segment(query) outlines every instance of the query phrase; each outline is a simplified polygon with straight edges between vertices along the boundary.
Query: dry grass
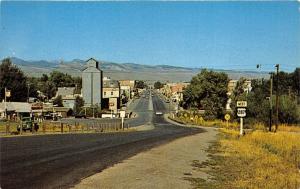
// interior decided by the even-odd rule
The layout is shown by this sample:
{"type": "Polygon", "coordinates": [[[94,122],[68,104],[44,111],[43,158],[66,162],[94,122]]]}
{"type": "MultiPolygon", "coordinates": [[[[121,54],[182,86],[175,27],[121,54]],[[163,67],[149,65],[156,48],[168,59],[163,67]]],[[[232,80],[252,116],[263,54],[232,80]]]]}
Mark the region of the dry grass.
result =
{"type": "Polygon", "coordinates": [[[273,189],[280,189],[284,188],[289,189],[299,189],[300,185],[300,133],[279,132],[275,133],[259,131],[255,131],[242,137],[239,136],[237,131],[226,129],[221,129],[221,137],[217,144],[213,146],[210,152],[212,152],[212,158],[205,163],[205,164],[210,166],[208,173],[212,175],[216,180],[215,181],[198,183],[195,186],[200,188],[206,186],[205,188],[245,188],[258,189],[262,188],[273,189]]]}
{"type": "MultiPolygon", "coordinates": [[[[181,116],[179,117],[169,118],[180,123],[187,124],[197,125],[207,127],[216,127],[221,128],[234,129],[238,130],[239,128],[240,127],[238,122],[230,121],[227,123],[226,121],[222,120],[217,120],[219,119],[213,120],[205,120],[201,118],[192,118],[192,119],[189,117],[181,116]]],[[[300,125],[295,125],[280,124],[278,127],[278,131],[293,132],[299,132],[300,134],[300,125]]],[[[268,126],[267,128],[263,123],[254,123],[256,124],[252,124],[251,127],[254,130],[259,130],[263,131],[268,130],[268,126]]],[[[272,127],[273,131],[275,127],[275,125],[274,124],[272,127]]]]}

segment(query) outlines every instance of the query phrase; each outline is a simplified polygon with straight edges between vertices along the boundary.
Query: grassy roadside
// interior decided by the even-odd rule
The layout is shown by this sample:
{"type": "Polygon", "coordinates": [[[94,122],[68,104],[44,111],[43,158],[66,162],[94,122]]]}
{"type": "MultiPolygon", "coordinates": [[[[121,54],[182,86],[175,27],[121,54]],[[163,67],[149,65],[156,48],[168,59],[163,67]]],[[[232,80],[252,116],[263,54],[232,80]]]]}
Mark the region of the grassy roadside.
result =
{"type": "Polygon", "coordinates": [[[300,185],[300,133],[280,132],[274,133],[259,131],[255,131],[240,138],[237,131],[226,129],[220,129],[219,140],[210,146],[209,152],[211,153],[209,160],[202,163],[193,162],[193,166],[211,175],[211,180],[207,181],[196,178],[189,178],[195,188],[249,188],[258,189],[262,188],[271,189],[283,188],[294,189],[299,189],[300,185]]]}

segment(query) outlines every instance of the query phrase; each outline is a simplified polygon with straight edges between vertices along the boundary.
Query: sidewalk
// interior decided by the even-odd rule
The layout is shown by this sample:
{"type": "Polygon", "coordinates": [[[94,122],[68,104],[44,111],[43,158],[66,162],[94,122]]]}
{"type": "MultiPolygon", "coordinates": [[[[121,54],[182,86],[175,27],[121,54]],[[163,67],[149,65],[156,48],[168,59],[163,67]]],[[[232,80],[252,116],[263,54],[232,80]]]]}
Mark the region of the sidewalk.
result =
{"type": "Polygon", "coordinates": [[[116,189],[128,188],[133,189],[147,188],[151,189],[156,188],[166,189],[171,188],[179,188],[181,189],[192,188],[191,183],[183,178],[188,177],[207,179],[207,175],[204,173],[194,169],[191,164],[195,161],[201,162],[206,160],[208,155],[205,150],[208,148],[210,142],[215,139],[217,132],[214,128],[205,128],[206,132],[191,136],[181,138],[169,143],[138,154],[118,164],[90,177],[84,179],[74,188],[93,188],[116,189]]]}

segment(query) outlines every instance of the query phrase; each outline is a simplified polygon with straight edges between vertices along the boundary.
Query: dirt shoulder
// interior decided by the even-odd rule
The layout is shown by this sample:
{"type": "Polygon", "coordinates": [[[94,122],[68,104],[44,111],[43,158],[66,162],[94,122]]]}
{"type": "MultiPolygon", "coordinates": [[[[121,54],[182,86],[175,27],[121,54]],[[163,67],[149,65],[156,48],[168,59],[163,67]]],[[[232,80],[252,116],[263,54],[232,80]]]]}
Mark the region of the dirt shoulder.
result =
{"type": "Polygon", "coordinates": [[[215,140],[217,132],[214,128],[205,128],[206,132],[178,139],[166,144],[136,155],[114,166],[107,169],[102,172],[89,177],[82,180],[75,188],[117,188],[129,188],[133,189],[148,188],[181,188],[183,189],[192,187],[190,182],[185,178],[194,177],[206,179],[207,175],[203,172],[196,170],[192,167],[193,162],[202,162],[208,159],[206,150],[209,146],[211,141],[215,140]]]}

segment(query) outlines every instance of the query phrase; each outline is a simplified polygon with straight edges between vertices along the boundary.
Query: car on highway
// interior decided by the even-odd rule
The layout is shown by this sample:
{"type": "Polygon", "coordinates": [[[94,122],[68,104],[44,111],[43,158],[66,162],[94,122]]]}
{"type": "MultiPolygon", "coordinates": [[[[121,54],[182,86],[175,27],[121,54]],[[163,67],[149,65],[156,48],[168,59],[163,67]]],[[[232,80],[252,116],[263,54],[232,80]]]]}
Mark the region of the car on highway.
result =
{"type": "Polygon", "coordinates": [[[19,132],[22,126],[22,130],[26,132],[28,129],[31,133],[32,131],[33,130],[38,131],[39,127],[39,125],[30,118],[32,117],[23,117],[21,120],[21,124],[17,126],[17,131],[19,132]]]}
{"type": "Polygon", "coordinates": [[[158,111],[154,114],[158,115],[162,115],[164,114],[160,111],[158,111]]]}

